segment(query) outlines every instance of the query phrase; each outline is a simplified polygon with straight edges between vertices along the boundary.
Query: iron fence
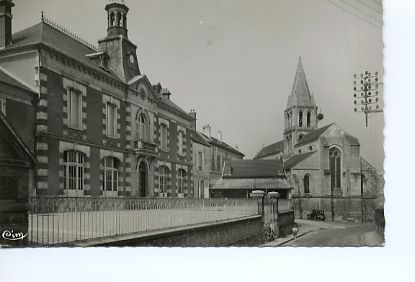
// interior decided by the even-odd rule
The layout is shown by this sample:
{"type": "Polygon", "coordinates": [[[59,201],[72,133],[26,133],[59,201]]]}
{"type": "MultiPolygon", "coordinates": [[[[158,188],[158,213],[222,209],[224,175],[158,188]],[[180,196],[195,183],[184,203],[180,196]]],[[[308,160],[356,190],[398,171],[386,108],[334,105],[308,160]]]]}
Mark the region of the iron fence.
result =
{"type": "Polygon", "coordinates": [[[123,198],[64,197],[37,197],[29,198],[31,208],[29,214],[29,242],[34,245],[47,245],[62,244],[105,237],[160,230],[206,223],[211,223],[225,220],[241,218],[259,214],[257,201],[253,199],[175,199],[123,198]]]}

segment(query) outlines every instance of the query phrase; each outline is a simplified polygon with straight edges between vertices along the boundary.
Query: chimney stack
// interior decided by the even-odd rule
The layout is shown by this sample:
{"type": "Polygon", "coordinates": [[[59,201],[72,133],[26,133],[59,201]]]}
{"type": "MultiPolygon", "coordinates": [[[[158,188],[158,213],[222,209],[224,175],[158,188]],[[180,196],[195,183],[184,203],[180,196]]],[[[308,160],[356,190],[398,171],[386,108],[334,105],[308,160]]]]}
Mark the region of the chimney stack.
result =
{"type": "Polygon", "coordinates": [[[222,133],[221,131],[218,131],[218,140],[222,142],[222,136],[223,138],[222,133]]]}
{"type": "Polygon", "coordinates": [[[8,47],[12,42],[12,8],[16,5],[10,0],[0,0],[0,49],[8,47]]]}
{"type": "Polygon", "coordinates": [[[203,134],[210,138],[211,138],[211,128],[209,124],[204,126],[203,127],[203,134]]]}
{"type": "Polygon", "coordinates": [[[197,117],[196,112],[193,108],[191,111],[190,109],[189,116],[193,119],[190,124],[192,129],[196,130],[196,125],[197,117]]]}

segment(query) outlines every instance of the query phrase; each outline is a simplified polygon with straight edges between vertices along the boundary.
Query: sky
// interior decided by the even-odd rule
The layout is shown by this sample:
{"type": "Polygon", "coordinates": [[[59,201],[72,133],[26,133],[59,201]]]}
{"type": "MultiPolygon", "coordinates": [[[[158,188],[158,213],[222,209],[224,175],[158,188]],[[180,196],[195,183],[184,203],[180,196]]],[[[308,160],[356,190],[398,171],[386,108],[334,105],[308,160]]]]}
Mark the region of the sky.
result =
{"type": "MultiPolygon", "coordinates": [[[[384,159],[383,138],[384,119],[382,113],[369,115],[369,128],[365,126],[364,114],[353,112],[353,74],[367,70],[371,72],[379,71],[382,81],[383,71],[383,45],[380,13],[382,8],[377,0],[176,0],[125,0],[130,10],[128,17],[129,39],[138,45],[138,56],[141,72],[145,74],[153,84],[160,82],[172,92],[172,100],[187,111],[196,109],[198,120],[197,127],[201,130],[203,125],[211,124],[213,136],[222,131],[224,141],[246,154],[246,158],[252,158],[263,146],[281,140],[284,127],[283,112],[292,87],[299,56],[301,56],[309,86],[324,117],[319,126],[334,122],[347,132],[359,138],[361,145],[361,155],[382,172],[384,159]]],[[[46,16],[92,43],[105,37],[107,25],[105,7],[107,0],[15,0],[13,30],[17,31],[39,22],[42,9],[46,16]]]]}

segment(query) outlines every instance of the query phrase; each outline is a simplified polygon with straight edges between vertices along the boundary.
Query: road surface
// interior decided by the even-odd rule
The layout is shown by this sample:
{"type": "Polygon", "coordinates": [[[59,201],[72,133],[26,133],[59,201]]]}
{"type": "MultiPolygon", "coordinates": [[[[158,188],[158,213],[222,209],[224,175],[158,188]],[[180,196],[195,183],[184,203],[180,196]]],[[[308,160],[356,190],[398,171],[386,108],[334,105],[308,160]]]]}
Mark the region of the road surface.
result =
{"type": "Polygon", "coordinates": [[[303,229],[304,235],[295,239],[282,244],[282,246],[294,246],[317,247],[346,247],[369,246],[382,246],[384,241],[382,236],[376,231],[376,226],[372,223],[358,223],[336,222],[324,221],[326,222],[308,221],[305,220],[301,221],[296,220],[300,226],[300,230],[303,229]]]}

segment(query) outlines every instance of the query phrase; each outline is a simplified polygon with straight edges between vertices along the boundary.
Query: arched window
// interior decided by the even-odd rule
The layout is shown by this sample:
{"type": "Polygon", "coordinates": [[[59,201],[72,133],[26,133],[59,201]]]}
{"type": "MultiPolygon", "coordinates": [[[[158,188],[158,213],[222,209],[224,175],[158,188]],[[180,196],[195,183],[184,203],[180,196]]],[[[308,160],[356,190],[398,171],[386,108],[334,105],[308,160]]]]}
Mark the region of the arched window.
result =
{"type": "Polygon", "coordinates": [[[329,151],[329,161],[331,176],[331,188],[341,188],[341,153],[339,149],[332,147],[329,151]]]}
{"type": "Polygon", "coordinates": [[[301,111],[299,111],[299,127],[302,127],[303,125],[303,112],[301,111]]]}
{"type": "Polygon", "coordinates": [[[186,171],[183,169],[179,169],[178,172],[177,176],[178,186],[178,194],[184,194],[185,189],[186,185],[186,171]]]}
{"type": "Polygon", "coordinates": [[[105,157],[104,160],[104,172],[103,170],[104,175],[103,180],[104,184],[103,187],[104,191],[117,191],[118,189],[118,185],[119,165],[119,160],[113,157],[105,157]]]}
{"type": "Polygon", "coordinates": [[[310,177],[308,174],[304,176],[304,191],[305,195],[306,193],[310,193],[310,186],[309,188],[310,181],[310,177]]]}
{"type": "Polygon", "coordinates": [[[307,112],[307,127],[310,127],[311,125],[311,113],[309,112],[307,112]]]}
{"type": "Polygon", "coordinates": [[[66,191],[71,190],[84,190],[84,169],[85,155],[78,151],[70,150],[64,152],[64,188],[66,191]]]}
{"type": "Polygon", "coordinates": [[[168,188],[168,184],[169,168],[165,166],[161,166],[159,169],[159,187],[160,193],[167,193],[168,188]]]}
{"type": "Polygon", "coordinates": [[[137,116],[136,123],[137,133],[137,137],[141,140],[149,141],[150,139],[150,124],[148,119],[144,113],[142,113],[137,116]]]}

